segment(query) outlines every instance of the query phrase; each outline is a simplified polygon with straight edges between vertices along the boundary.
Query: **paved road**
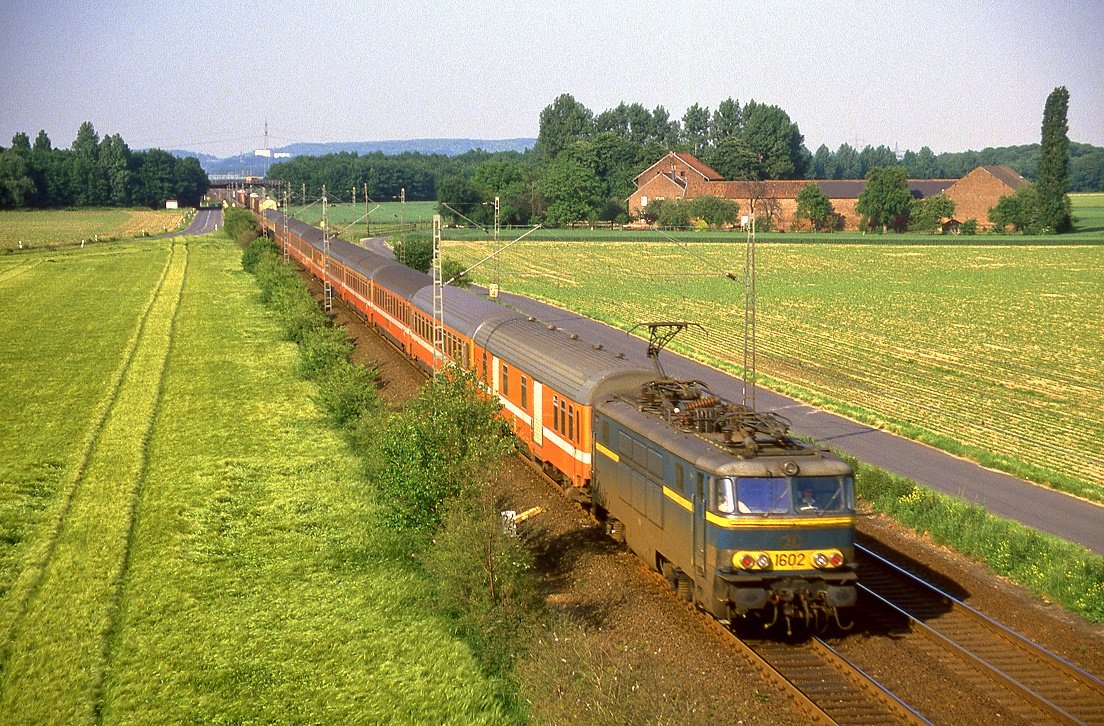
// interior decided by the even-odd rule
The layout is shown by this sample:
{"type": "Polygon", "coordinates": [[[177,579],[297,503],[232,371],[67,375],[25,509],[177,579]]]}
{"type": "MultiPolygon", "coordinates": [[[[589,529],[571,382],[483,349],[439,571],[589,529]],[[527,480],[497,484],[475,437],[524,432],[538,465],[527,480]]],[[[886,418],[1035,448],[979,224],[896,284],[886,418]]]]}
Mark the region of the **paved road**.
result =
{"type": "MultiPolygon", "coordinates": [[[[880,468],[905,477],[936,490],[982,506],[992,513],[1083,545],[1098,554],[1104,555],[1104,507],[978,465],[924,445],[809,406],[779,394],[759,389],[756,395],[756,409],[780,413],[789,420],[795,433],[805,435],[880,468]]],[[[506,305],[624,354],[630,360],[651,368],[645,342],[624,332],[565,310],[510,293],[502,293],[501,299],[506,305]]],[[[660,357],[665,370],[671,377],[702,380],[714,393],[733,401],[741,401],[743,386],[739,379],[665,350],[660,357]]],[[[381,254],[391,255],[384,238],[370,238],[363,245],[381,254]]]]}
{"type": "Polygon", "coordinates": [[[222,209],[199,209],[186,229],[180,232],[175,232],[158,236],[162,237],[196,236],[210,233],[216,231],[222,224],[222,209]]]}

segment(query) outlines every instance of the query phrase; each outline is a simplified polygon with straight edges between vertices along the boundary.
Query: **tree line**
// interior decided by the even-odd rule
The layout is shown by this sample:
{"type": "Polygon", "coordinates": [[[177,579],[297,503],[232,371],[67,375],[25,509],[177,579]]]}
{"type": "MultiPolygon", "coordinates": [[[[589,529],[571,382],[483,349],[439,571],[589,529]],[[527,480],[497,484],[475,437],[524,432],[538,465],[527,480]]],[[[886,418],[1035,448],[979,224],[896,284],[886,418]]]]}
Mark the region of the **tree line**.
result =
{"type": "Polygon", "coordinates": [[[210,185],[208,178],[196,158],[178,158],[160,148],[132,152],[119,134],[99,136],[90,121],[81,125],[70,149],[55,148],[45,131],[40,131],[32,144],[26,132],[16,133],[9,149],[0,148],[0,209],[103,206],[133,206],[164,207],[166,199],[177,199],[182,206],[197,206],[210,185]]]}
{"type": "MultiPolygon", "coordinates": [[[[626,199],[635,189],[634,178],[671,150],[691,152],[728,180],[817,179],[866,179],[875,169],[900,168],[906,178],[959,178],[981,164],[1008,164],[1030,180],[1039,178],[1043,144],[936,155],[927,146],[900,157],[886,145],[857,149],[843,143],[835,152],[822,145],[811,154],[797,125],[781,107],[750,100],[745,103],[729,98],[712,110],[695,103],[678,119],[661,105],[651,110],[638,103],[624,103],[596,114],[569,94],[562,94],[540,113],[538,138],[533,149],[523,153],[474,151],[455,157],[410,153],[399,155],[341,153],[317,157],[299,157],[272,167],[268,176],[291,181],[293,195],[305,185],[315,196],[325,183],[333,195],[361,194],[366,183],[370,197],[378,201],[396,199],[404,188],[407,200],[439,200],[441,214],[451,222],[492,224],[495,199],[499,200],[499,221],[505,225],[560,225],[581,221],[627,221],[626,199]]],[[[1069,144],[1063,150],[1069,172],[1066,182],[1070,191],[1104,190],[1104,149],[1085,144],[1069,144]]],[[[711,209],[713,218],[728,219],[731,209],[711,209]]],[[[667,210],[680,219],[685,210],[667,210]]],[[[927,222],[935,206],[920,216],[927,222]]]]}

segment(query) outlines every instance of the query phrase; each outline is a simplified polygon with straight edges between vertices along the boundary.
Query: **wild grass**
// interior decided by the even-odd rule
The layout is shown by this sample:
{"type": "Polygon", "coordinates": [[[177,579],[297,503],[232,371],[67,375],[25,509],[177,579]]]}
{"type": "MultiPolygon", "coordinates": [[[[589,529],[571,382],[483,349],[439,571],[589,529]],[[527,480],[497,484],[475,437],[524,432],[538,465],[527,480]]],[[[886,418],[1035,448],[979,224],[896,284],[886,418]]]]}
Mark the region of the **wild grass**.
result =
{"type": "Polygon", "coordinates": [[[0,346],[20,353],[0,359],[28,388],[0,398],[6,448],[3,501],[17,503],[0,511],[0,527],[23,534],[6,552],[12,587],[0,602],[2,648],[9,660],[0,675],[0,721],[7,723],[290,721],[324,722],[497,723],[512,721],[472,653],[430,607],[434,589],[402,540],[377,525],[381,511],[362,479],[362,465],[345,447],[314,402],[315,386],[298,378],[294,349],[259,304],[252,279],[240,270],[240,250],[226,238],[188,241],[186,271],[167,265],[169,244],[131,245],[102,265],[89,249],[72,251],[0,283],[21,293],[25,306],[0,306],[0,346]],[[161,272],[168,269],[167,284],[181,280],[174,316],[155,301],[142,335],[139,322],[161,272]],[[26,588],[24,572],[45,561],[41,584],[26,588]],[[53,329],[34,326],[45,305],[56,317],[53,329]],[[61,507],[67,481],[77,481],[70,508],[61,507]],[[33,386],[37,371],[59,384],[56,389],[33,386]],[[41,400],[33,414],[20,415],[19,406],[41,400]],[[16,605],[21,592],[28,592],[26,613],[16,605]],[[118,378],[118,396],[104,394],[118,378]],[[58,545],[45,546],[56,531],[58,545]]]}
{"type": "Polygon", "coordinates": [[[0,254],[21,249],[47,249],[81,245],[82,241],[88,244],[164,233],[178,229],[185,218],[186,210],[164,210],[108,208],[104,209],[34,210],[0,211],[0,254]]]}

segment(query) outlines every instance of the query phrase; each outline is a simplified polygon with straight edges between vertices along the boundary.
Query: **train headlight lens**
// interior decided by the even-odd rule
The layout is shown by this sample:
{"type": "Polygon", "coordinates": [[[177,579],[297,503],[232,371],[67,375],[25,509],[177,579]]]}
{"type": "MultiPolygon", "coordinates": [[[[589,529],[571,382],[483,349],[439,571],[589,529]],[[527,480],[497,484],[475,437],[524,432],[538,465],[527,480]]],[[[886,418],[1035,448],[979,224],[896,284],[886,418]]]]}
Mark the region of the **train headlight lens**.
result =
{"type": "Polygon", "coordinates": [[[745,569],[750,569],[754,566],[755,562],[754,558],[749,554],[744,554],[740,560],[739,563],[740,566],[745,569]]]}
{"type": "Polygon", "coordinates": [[[767,569],[770,565],[770,559],[767,554],[763,553],[758,556],[757,561],[758,566],[762,569],[767,569]]]}
{"type": "Polygon", "coordinates": [[[814,558],[814,563],[816,567],[820,568],[824,568],[828,564],[829,560],[827,556],[823,553],[817,553],[814,558]]]}

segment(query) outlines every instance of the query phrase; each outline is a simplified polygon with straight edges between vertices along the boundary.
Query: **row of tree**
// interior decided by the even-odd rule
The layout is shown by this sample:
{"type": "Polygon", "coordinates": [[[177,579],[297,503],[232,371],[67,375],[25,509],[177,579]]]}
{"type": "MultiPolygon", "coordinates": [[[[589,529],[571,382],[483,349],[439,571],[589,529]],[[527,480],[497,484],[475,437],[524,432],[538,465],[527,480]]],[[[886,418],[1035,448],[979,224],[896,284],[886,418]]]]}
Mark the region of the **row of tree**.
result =
{"type": "Polygon", "coordinates": [[[132,152],[118,134],[105,135],[101,140],[90,121],[81,125],[76,138],[69,149],[54,148],[45,131],[40,131],[32,144],[26,133],[16,133],[9,149],[0,149],[0,208],[48,208],[94,206],[135,206],[164,207],[166,199],[177,199],[181,205],[197,206],[208,189],[209,180],[196,158],[177,158],[161,149],[132,152]]]}
{"type": "MultiPolygon", "coordinates": [[[[531,152],[470,152],[461,156],[406,154],[396,156],[343,154],[298,158],[273,166],[268,176],[290,181],[295,194],[305,185],[314,194],[326,183],[332,195],[350,195],[354,187],[359,195],[367,184],[369,195],[376,200],[396,199],[403,188],[407,199],[437,199],[447,220],[490,224],[494,216],[494,199],[498,197],[501,223],[558,225],[581,220],[627,220],[625,200],[635,189],[635,177],[670,150],[688,150],[729,180],[806,179],[863,179],[882,168],[900,169],[904,178],[959,178],[980,164],[1008,163],[1032,180],[1042,172],[1042,144],[937,156],[928,148],[906,152],[901,159],[885,145],[857,150],[845,143],[834,152],[822,145],[814,155],[805,148],[800,130],[781,107],[726,99],[714,111],[695,103],[677,120],[662,105],[650,110],[638,103],[621,105],[596,114],[569,94],[562,94],[541,112],[538,138],[531,152]]],[[[1104,189],[1104,149],[1067,143],[1062,152],[1082,174],[1066,187],[1104,189]]],[[[686,210],[673,205],[666,212],[680,220],[686,210]]],[[[899,226],[905,206],[886,226],[899,226]]],[[[920,216],[928,223],[931,211],[920,216]]]]}

